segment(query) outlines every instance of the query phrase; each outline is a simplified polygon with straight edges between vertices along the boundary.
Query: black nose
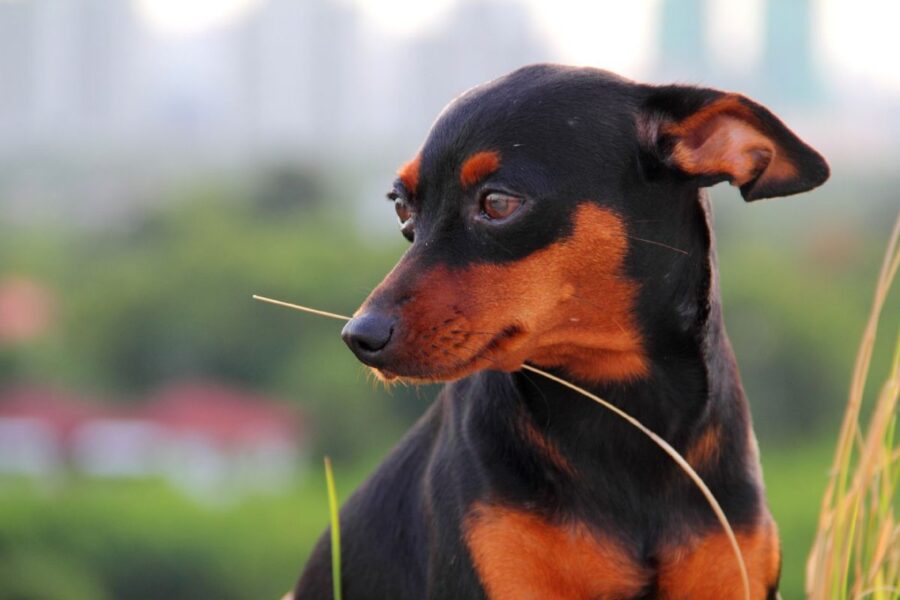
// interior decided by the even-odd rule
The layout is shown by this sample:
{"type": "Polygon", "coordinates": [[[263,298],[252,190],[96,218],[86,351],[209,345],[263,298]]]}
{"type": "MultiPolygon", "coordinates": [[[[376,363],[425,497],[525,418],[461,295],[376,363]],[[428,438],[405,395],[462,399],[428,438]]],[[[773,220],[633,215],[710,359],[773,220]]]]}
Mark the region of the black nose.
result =
{"type": "Polygon", "coordinates": [[[385,348],[390,341],[394,330],[394,318],[374,313],[368,313],[356,317],[350,320],[344,327],[341,334],[344,341],[358,358],[364,362],[369,363],[376,358],[379,352],[385,348]]]}

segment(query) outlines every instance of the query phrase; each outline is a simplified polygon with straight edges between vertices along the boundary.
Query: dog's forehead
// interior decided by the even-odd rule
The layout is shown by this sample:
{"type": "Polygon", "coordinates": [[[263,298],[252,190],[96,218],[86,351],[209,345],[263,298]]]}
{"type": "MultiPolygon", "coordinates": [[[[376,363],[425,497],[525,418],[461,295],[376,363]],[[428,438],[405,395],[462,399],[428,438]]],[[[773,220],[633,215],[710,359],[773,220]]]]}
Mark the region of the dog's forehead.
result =
{"type": "Polygon", "coordinates": [[[423,146],[420,157],[420,168],[424,174],[447,175],[475,153],[490,151],[500,153],[501,159],[514,156],[538,158],[544,160],[553,158],[552,147],[565,145],[574,148],[592,148],[621,134],[623,121],[631,121],[637,84],[611,73],[593,68],[578,68],[542,64],[524,67],[507,75],[471,89],[450,103],[437,118],[423,146]]]}

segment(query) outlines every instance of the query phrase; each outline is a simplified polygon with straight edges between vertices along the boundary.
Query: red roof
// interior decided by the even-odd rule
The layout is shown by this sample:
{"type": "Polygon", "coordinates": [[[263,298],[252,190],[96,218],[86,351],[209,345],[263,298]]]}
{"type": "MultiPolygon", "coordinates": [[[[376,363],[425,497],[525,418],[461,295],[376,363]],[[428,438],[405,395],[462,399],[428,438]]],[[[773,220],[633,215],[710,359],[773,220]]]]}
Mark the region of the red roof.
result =
{"type": "Polygon", "coordinates": [[[224,442],[238,442],[269,438],[281,438],[293,442],[302,432],[302,422],[297,410],[287,404],[277,403],[260,395],[211,382],[194,381],[174,384],[164,388],[153,396],[141,412],[146,417],[165,427],[178,431],[204,433],[224,442]]]}
{"type": "Polygon", "coordinates": [[[195,433],[209,436],[222,443],[236,443],[272,439],[294,442],[304,433],[302,417],[295,408],[257,394],[211,382],[196,381],[173,384],[152,395],[148,402],[139,406],[91,404],[70,393],[43,386],[22,386],[0,390],[0,417],[23,418],[35,418],[51,426],[63,437],[67,437],[81,423],[90,418],[115,419],[119,418],[147,420],[178,433],[195,433]]]}
{"type": "Polygon", "coordinates": [[[33,418],[38,419],[54,428],[62,436],[68,436],[73,429],[85,419],[99,414],[102,410],[97,406],[86,402],[79,397],[67,392],[44,386],[22,386],[3,389],[0,393],[0,417],[13,418],[33,418]]]}

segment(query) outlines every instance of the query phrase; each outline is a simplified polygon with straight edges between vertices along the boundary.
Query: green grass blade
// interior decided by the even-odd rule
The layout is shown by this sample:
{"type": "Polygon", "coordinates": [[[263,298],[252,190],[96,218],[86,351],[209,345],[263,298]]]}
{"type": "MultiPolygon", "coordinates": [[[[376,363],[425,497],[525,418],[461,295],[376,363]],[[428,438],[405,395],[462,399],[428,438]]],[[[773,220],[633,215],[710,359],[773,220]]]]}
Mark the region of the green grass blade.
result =
{"type": "Polygon", "coordinates": [[[325,457],[324,462],[329,505],[331,532],[332,576],[333,582],[333,600],[342,600],[341,579],[341,561],[340,530],[338,504],[331,461],[329,457],[325,457]]]}

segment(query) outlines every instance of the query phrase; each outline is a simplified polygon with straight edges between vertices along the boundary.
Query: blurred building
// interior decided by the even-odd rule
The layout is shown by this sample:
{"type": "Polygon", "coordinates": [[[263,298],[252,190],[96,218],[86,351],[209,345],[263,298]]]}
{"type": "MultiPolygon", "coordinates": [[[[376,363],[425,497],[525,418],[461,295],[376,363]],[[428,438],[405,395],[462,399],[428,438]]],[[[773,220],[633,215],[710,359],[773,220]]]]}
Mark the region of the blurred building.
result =
{"type": "Polygon", "coordinates": [[[807,106],[820,102],[824,91],[819,76],[817,66],[813,60],[812,13],[810,0],[767,0],[765,17],[764,50],[760,72],[767,96],[789,104],[807,106]]]}
{"type": "Polygon", "coordinates": [[[19,139],[25,135],[33,118],[33,108],[35,104],[35,78],[37,34],[36,16],[37,10],[35,4],[22,2],[14,3],[0,3],[0,83],[0,138],[19,139]]]}
{"type": "Polygon", "coordinates": [[[290,484],[307,461],[308,430],[301,416],[290,407],[264,397],[214,383],[197,381],[170,385],[137,406],[111,406],[88,402],[71,394],[42,387],[17,387],[0,392],[0,473],[47,477],[69,470],[100,478],[134,478],[161,477],[193,496],[205,499],[221,493],[233,494],[254,490],[278,490],[290,484]]]}
{"type": "MultiPolygon", "coordinates": [[[[376,27],[351,0],[262,0],[236,19],[193,32],[157,32],[136,9],[134,0],[0,0],[0,209],[8,219],[25,222],[53,215],[66,222],[105,226],[127,218],[160,197],[159,186],[202,170],[248,171],[267,161],[311,164],[346,170],[345,180],[353,183],[377,172],[380,190],[383,175],[412,153],[441,109],[462,91],[527,63],[564,60],[550,30],[535,21],[530,0],[454,0],[438,23],[410,36],[395,37],[376,27]]],[[[662,0],[654,5],[658,22],[655,40],[644,31],[633,32],[655,50],[649,70],[652,80],[703,84],[741,91],[772,105],[804,134],[814,130],[826,155],[865,164],[890,164],[899,144],[896,94],[874,94],[865,86],[832,87],[842,74],[816,67],[822,44],[816,41],[815,0],[762,0],[762,54],[737,70],[714,60],[712,0],[662,0]]]]}
{"type": "Polygon", "coordinates": [[[241,100],[247,107],[248,125],[255,138],[275,144],[295,145],[299,143],[326,144],[347,140],[356,130],[352,99],[360,93],[357,84],[363,64],[359,46],[361,34],[357,16],[348,5],[328,0],[269,0],[239,28],[241,39],[237,41],[242,54],[238,60],[242,73],[244,96],[241,100]]]}
{"type": "Polygon", "coordinates": [[[137,117],[140,29],[130,3],[117,0],[30,0],[0,2],[0,129],[6,144],[15,143],[26,146],[79,143],[92,145],[126,135],[137,117]]]}
{"type": "Polygon", "coordinates": [[[401,69],[401,85],[394,88],[395,100],[402,109],[403,121],[396,123],[395,128],[420,139],[444,106],[467,89],[500,76],[525,64],[552,61],[554,57],[532,22],[530,13],[526,6],[513,0],[465,0],[455,6],[437,31],[413,40],[405,51],[407,58],[401,69]],[[414,126],[418,131],[407,131],[414,126]]]}
{"type": "MultiPolygon", "coordinates": [[[[299,152],[370,159],[380,148],[415,145],[445,103],[466,89],[528,63],[558,60],[523,0],[457,0],[437,26],[414,37],[389,39],[364,21],[353,3],[339,0],[266,0],[240,19],[193,33],[168,34],[152,31],[136,11],[134,3],[124,0],[22,0],[0,2],[0,151],[77,149],[79,156],[114,148],[165,158],[161,149],[177,149],[181,158],[196,161],[230,152],[273,154],[299,152]]],[[[659,25],[653,74],[658,80],[715,83],[805,106],[821,97],[823,90],[814,59],[812,0],[764,0],[763,56],[749,73],[735,74],[710,62],[710,0],[663,0],[659,7],[659,25]]]]}
{"type": "Polygon", "coordinates": [[[109,148],[137,151],[187,147],[214,155],[228,149],[313,150],[320,153],[344,147],[365,155],[367,146],[382,142],[388,131],[396,139],[418,140],[442,106],[465,89],[527,63],[554,58],[534,28],[527,7],[513,0],[465,0],[456,5],[435,33],[409,39],[385,41],[379,32],[365,28],[352,4],[330,0],[267,0],[240,21],[189,35],[166,36],[149,31],[137,16],[132,3],[121,0],[31,0],[0,3],[0,149],[33,146],[43,150],[77,145],[80,151],[109,148]]]}
{"type": "Polygon", "coordinates": [[[664,0],[661,8],[657,58],[655,69],[661,77],[668,80],[689,83],[704,79],[709,72],[708,9],[706,0],[664,0]]]}
{"type": "Polygon", "coordinates": [[[710,0],[664,0],[659,13],[659,29],[654,76],[663,81],[677,81],[682,83],[712,85],[743,90],[748,93],[760,95],[783,106],[810,106],[821,102],[825,90],[819,77],[814,58],[812,0],[764,0],[763,7],[762,56],[748,73],[741,73],[714,66],[710,59],[715,51],[710,42],[710,0]]]}
{"type": "Polygon", "coordinates": [[[94,407],[77,396],[57,390],[38,386],[7,389],[0,393],[0,473],[25,475],[37,477],[53,475],[66,467],[76,429],[94,415],[94,407]]]}

